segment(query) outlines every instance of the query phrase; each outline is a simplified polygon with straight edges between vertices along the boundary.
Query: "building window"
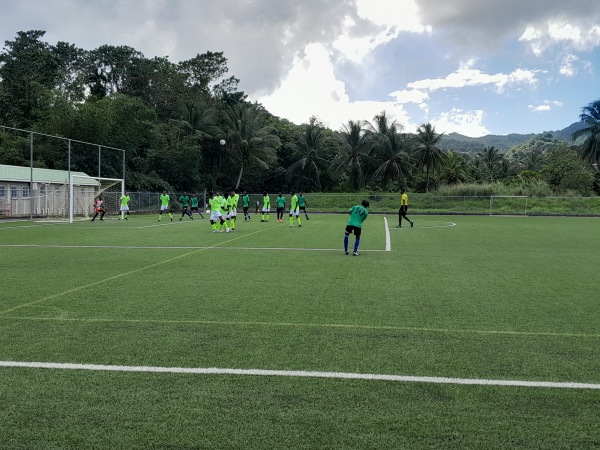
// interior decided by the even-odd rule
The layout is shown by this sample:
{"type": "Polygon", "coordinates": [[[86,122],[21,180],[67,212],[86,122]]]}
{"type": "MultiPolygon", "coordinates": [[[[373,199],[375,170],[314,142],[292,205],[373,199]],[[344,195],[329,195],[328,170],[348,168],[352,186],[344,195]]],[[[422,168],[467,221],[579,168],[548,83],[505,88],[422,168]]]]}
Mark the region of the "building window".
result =
{"type": "Polygon", "coordinates": [[[10,189],[11,189],[11,198],[17,198],[19,197],[18,192],[18,186],[12,185],[10,189]]]}
{"type": "Polygon", "coordinates": [[[46,193],[46,185],[44,184],[40,184],[39,186],[39,190],[40,196],[44,196],[46,193]]]}
{"type": "Polygon", "coordinates": [[[30,186],[23,186],[22,189],[22,197],[25,198],[29,198],[30,196],[30,186]]]}
{"type": "Polygon", "coordinates": [[[6,186],[2,184],[1,186],[0,184],[0,198],[6,198],[6,186]]]}

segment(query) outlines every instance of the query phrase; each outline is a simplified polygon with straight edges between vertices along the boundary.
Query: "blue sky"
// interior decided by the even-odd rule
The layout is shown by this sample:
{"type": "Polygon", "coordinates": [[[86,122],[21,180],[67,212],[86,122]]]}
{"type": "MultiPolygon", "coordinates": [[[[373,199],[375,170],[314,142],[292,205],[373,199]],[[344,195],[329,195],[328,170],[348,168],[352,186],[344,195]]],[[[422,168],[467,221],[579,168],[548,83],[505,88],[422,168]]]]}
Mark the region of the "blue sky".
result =
{"type": "Polygon", "coordinates": [[[274,114],[302,124],[314,115],[331,128],[338,129],[349,120],[371,120],[383,111],[412,133],[421,123],[432,122],[438,132],[458,132],[472,137],[490,134],[531,133],[561,129],[577,121],[582,107],[600,97],[600,2],[577,0],[502,0],[325,0],[222,0],[218,2],[203,0],[10,0],[2,2],[0,33],[1,42],[14,39],[18,31],[45,29],[47,42],[67,41],[87,50],[104,44],[132,46],[148,57],[167,56],[175,63],[208,51],[223,51],[228,60],[229,74],[241,78],[240,88],[274,114]]]}

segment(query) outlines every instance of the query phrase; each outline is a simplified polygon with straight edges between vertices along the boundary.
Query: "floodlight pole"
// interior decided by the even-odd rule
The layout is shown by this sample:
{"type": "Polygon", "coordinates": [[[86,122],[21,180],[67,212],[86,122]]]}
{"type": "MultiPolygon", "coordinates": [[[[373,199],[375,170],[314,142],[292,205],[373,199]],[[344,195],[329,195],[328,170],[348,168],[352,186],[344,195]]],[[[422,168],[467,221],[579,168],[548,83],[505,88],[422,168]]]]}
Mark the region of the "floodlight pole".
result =
{"type": "Polygon", "coordinates": [[[98,176],[100,179],[101,175],[101,150],[102,146],[99,145],[98,148],[98,176]]]}

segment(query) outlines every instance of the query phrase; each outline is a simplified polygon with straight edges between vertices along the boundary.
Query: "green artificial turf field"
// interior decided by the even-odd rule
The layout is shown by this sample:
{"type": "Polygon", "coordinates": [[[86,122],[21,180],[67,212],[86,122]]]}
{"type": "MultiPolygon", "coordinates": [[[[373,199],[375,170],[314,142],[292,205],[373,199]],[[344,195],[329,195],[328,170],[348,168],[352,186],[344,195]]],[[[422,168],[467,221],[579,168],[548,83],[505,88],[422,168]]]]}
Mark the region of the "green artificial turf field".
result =
{"type": "Polygon", "coordinates": [[[314,215],[292,229],[272,216],[269,223],[239,220],[235,233],[212,233],[207,220],[157,221],[156,216],[132,216],[129,220],[62,224],[22,222],[0,223],[0,449],[50,448],[309,448],[600,448],[600,304],[598,297],[599,218],[453,216],[413,216],[414,228],[397,229],[397,216],[370,215],[365,223],[358,257],[343,254],[342,241],[347,215],[314,215]]]}

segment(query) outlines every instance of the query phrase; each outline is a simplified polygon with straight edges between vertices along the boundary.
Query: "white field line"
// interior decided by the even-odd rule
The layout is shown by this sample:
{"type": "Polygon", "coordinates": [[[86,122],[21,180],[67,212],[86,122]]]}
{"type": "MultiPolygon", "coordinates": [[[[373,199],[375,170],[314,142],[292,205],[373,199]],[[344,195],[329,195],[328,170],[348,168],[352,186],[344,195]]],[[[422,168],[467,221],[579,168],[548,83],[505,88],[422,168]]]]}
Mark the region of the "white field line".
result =
{"type": "MultiPolygon", "coordinates": [[[[337,248],[293,248],[281,247],[237,247],[199,246],[121,246],[87,245],[70,245],[48,244],[0,244],[0,248],[58,248],[81,249],[166,249],[204,250],[258,250],[313,251],[326,251],[343,252],[343,249],[337,248]]],[[[385,252],[391,250],[373,249],[366,249],[361,252],[385,252]]]]}
{"type": "Polygon", "coordinates": [[[384,216],[385,237],[386,243],[385,251],[391,252],[391,245],[390,232],[388,224],[387,217],[384,216]]]}
{"type": "Polygon", "coordinates": [[[317,378],[342,379],[376,381],[388,381],[410,383],[424,383],[464,385],[501,386],[565,389],[585,389],[600,390],[600,384],[592,383],[509,380],[477,379],[397,375],[352,373],[342,372],[302,371],[250,369],[168,367],[107,365],[65,363],[0,361],[0,367],[11,368],[25,368],[117,372],[168,373],[181,374],[224,375],[317,378]]]}
{"type": "MultiPolygon", "coordinates": [[[[424,221],[426,222],[419,221],[419,225],[416,229],[422,229],[443,228],[448,228],[456,226],[457,224],[453,222],[433,221],[424,221]],[[442,224],[440,225],[427,225],[423,226],[420,224],[424,223],[428,223],[427,222],[431,223],[442,224]]],[[[398,231],[405,230],[407,227],[400,228],[396,227],[393,229],[398,231]]]]}

